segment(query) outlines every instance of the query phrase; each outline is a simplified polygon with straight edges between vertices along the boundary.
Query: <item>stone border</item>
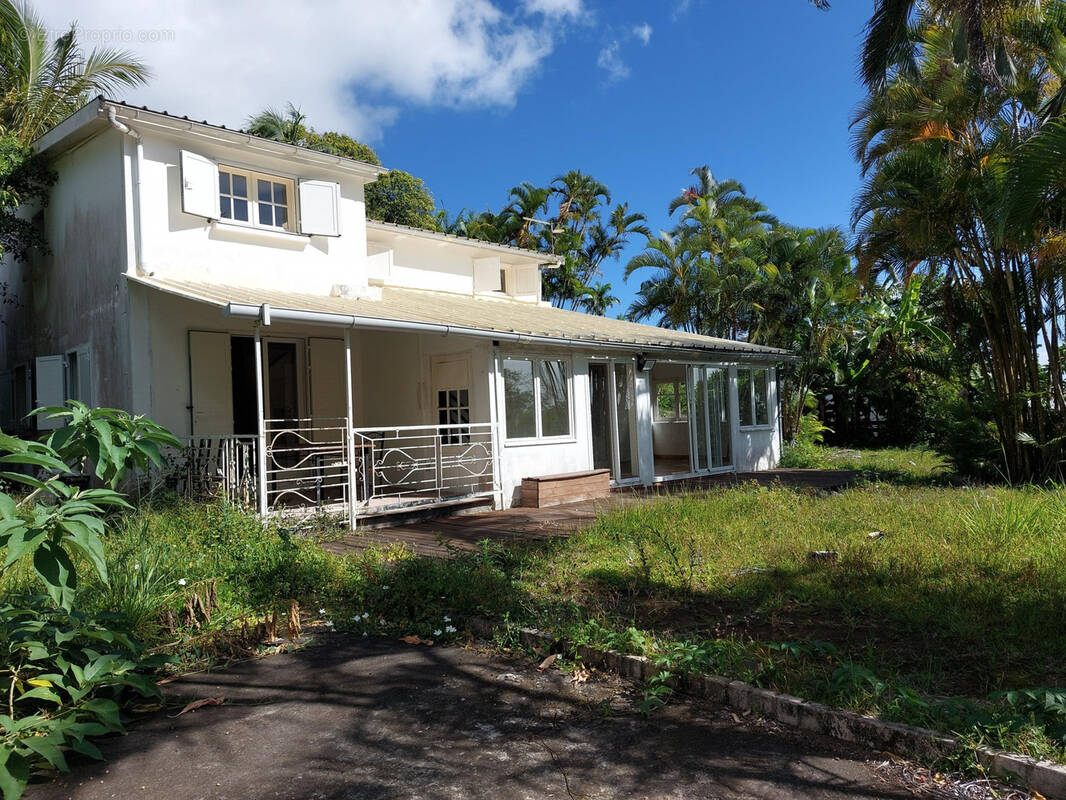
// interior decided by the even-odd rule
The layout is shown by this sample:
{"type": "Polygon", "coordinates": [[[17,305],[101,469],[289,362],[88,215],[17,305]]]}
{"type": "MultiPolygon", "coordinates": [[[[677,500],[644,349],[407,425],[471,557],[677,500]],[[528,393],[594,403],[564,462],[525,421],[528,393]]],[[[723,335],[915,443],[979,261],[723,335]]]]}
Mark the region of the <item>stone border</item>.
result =
{"type": "MultiPolygon", "coordinates": [[[[841,740],[924,759],[934,759],[958,752],[964,746],[955,738],[931,730],[892,722],[835,708],[716,675],[690,675],[682,677],[677,688],[688,694],[704,698],[740,711],[753,711],[786,725],[841,740]]],[[[981,764],[995,774],[1013,779],[1051,799],[1066,800],[1066,765],[980,746],[975,753],[981,764]]],[[[605,669],[642,683],[649,682],[656,672],[655,664],[648,658],[580,645],[576,647],[577,656],[585,663],[605,669]]],[[[569,641],[534,629],[522,628],[518,630],[519,640],[527,647],[575,649],[569,641]]],[[[491,635],[496,627],[484,620],[473,626],[481,635],[491,635]]]]}

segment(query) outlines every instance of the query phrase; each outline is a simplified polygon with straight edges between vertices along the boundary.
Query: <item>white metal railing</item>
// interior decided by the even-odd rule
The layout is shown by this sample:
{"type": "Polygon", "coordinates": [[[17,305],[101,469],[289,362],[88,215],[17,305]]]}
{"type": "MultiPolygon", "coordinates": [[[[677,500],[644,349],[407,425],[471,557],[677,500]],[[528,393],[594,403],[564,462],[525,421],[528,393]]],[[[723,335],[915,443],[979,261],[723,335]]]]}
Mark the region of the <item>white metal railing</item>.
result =
{"type": "Polygon", "coordinates": [[[345,418],[264,420],[265,467],[262,477],[265,481],[267,511],[312,511],[326,509],[347,513],[349,508],[350,482],[348,451],[349,433],[345,418]]]}
{"type": "Polygon", "coordinates": [[[362,514],[395,503],[436,502],[494,493],[499,490],[494,436],[495,428],[491,422],[453,425],[394,426],[354,429],[356,457],[362,514]]]}
{"type": "Polygon", "coordinates": [[[181,452],[174,455],[171,480],[176,490],[189,496],[199,498],[219,496],[231,504],[254,506],[257,498],[257,446],[256,437],[252,435],[190,436],[183,441],[184,447],[181,452]]]}
{"type": "Polygon", "coordinates": [[[349,429],[345,418],[265,420],[263,437],[230,435],[190,437],[174,472],[178,490],[192,496],[221,496],[231,503],[262,507],[268,512],[297,516],[323,512],[350,518],[404,505],[428,504],[496,493],[500,488],[494,424],[486,423],[447,425],[397,426],[349,429]],[[263,487],[265,502],[260,503],[259,486],[263,487]],[[260,447],[264,455],[262,466],[259,462],[260,447]]]}

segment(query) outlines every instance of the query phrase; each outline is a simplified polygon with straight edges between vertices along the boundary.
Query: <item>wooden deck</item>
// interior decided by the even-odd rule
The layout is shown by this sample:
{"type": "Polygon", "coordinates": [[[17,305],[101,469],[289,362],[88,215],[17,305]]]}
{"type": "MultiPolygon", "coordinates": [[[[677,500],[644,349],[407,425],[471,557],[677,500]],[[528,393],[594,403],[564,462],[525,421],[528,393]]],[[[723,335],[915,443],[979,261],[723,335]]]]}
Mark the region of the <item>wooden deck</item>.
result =
{"type": "Polygon", "coordinates": [[[845,488],[857,475],[855,471],[778,469],[753,473],[734,473],[614,490],[609,498],[589,500],[546,508],[514,508],[430,519],[373,530],[358,531],[343,538],[321,544],[326,550],[339,554],[358,552],[373,546],[389,546],[402,543],[420,555],[447,557],[458,551],[473,551],[483,539],[504,543],[535,541],[570,535],[587,527],[601,514],[659,496],[748,482],[827,491],[845,488]]]}

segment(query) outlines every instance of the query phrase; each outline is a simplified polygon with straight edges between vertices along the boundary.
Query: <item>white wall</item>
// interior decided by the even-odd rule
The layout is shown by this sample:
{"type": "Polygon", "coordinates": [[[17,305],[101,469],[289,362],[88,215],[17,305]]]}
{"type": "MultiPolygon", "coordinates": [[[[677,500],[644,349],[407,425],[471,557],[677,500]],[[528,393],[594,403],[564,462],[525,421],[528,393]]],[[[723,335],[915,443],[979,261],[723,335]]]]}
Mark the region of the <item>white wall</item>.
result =
{"type": "Polygon", "coordinates": [[[775,369],[771,368],[769,372],[769,387],[768,398],[769,424],[765,426],[751,427],[740,427],[739,422],[739,405],[736,382],[736,367],[731,367],[730,372],[730,404],[734,433],[733,440],[734,464],[737,471],[757,471],[771,469],[777,466],[781,453],[780,422],[779,417],[778,388],[775,369]]]}
{"type": "Polygon", "coordinates": [[[517,503],[522,478],[587,470],[592,468],[592,454],[588,368],[587,355],[570,353],[564,350],[547,350],[500,346],[495,352],[497,365],[502,358],[511,355],[552,355],[571,358],[573,373],[571,405],[572,435],[562,440],[547,442],[520,442],[508,443],[505,438],[503,418],[503,399],[504,389],[502,375],[497,371],[493,377],[497,408],[501,470],[501,481],[505,506],[517,503]]]}
{"type": "Polygon", "coordinates": [[[403,426],[437,424],[437,409],[430,384],[434,357],[452,355],[469,358],[471,422],[486,423],[491,421],[489,368],[491,356],[491,346],[488,340],[468,337],[374,331],[361,331],[356,334],[361,362],[356,385],[357,402],[356,427],[403,426]]]}
{"type": "Polygon", "coordinates": [[[375,282],[383,285],[467,294],[474,293],[474,259],[500,257],[500,267],[509,271],[508,294],[515,300],[523,302],[537,302],[540,298],[539,258],[478,247],[458,241],[420,235],[416,233],[372,226],[368,232],[371,253],[375,254],[375,282]]]}
{"type": "Polygon", "coordinates": [[[43,214],[44,230],[51,252],[23,264],[8,262],[4,271],[10,297],[0,305],[0,326],[7,330],[6,346],[0,356],[0,370],[23,364],[32,367],[35,356],[62,354],[87,343],[90,347],[92,399],[98,405],[129,407],[131,386],[128,364],[128,311],[124,273],[126,254],[122,143],[119,133],[110,131],[82,144],[79,148],[58,158],[52,165],[58,176],[43,214]]]}
{"type": "Polygon", "coordinates": [[[143,127],[144,159],[141,183],[145,211],[142,224],[144,269],[158,276],[181,280],[202,280],[223,284],[277,288],[314,294],[329,294],[334,285],[347,285],[357,290],[366,286],[366,237],[363,181],[329,169],[287,160],[209,139],[183,139],[143,127]],[[213,225],[204,218],[182,212],[180,154],[183,148],[225,164],[290,178],[326,180],[340,183],[340,236],[332,237],[265,232],[222,223],[213,225]]]}

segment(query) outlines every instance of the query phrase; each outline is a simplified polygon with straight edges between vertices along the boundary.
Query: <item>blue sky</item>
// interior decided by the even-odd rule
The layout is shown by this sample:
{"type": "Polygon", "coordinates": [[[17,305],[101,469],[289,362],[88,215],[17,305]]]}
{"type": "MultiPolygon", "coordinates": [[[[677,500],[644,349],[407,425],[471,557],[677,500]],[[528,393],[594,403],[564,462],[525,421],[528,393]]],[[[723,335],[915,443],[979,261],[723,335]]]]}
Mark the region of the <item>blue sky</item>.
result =
{"type": "MultiPolygon", "coordinates": [[[[807,226],[846,225],[859,175],[850,154],[848,118],[862,94],[857,81],[857,51],[871,1],[835,0],[833,10],[821,13],[804,0],[321,0],[295,7],[290,0],[187,0],[134,4],[124,0],[37,0],[34,6],[57,35],[76,19],[83,46],[115,46],[133,51],[155,73],[147,86],[126,92],[120,99],[239,128],[259,109],[295,102],[315,128],[341,130],[375,146],[386,165],[421,175],[447,210],[501,208],[510,187],[526,180],[542,184],[571,169],[582,169],[608,184],[615,197],[648,214],[653,228],[668,226],[666,203],[688,184],[691,168],[708,163],[718,177],[735,177],[785,221],[807,226]]],[[[623,284],[621,264],[611,264],[606,277],[627,305],[634,288],[623,284]]]]}
{"type": "MultiPolygon", "coordinates": [[[[819,12],[802,0],[693,0],[682,14],[670,3],[623,2],[592,6],[594,23],[573,27],[518,94],[513,107],[488,109],[405,108],[375,144],[384,163],[423,176],[438,202],[452,213],[464,208],[501,207],[511,186],[526,180],[542,184],[568,169],[580,168],[608,184],[614,197],[647,214],[654,230],[670,226],[666,203],[689,183],[689,169],[708,163],[717,177],[735,177],[783,220],[805,226],[848,225],[850,203],[860,178],[850,150],[848,119],[862,92],[856,77],[857,51],[870,3],[839,0],[829,12],[819,12]],[[615,41],[625,74],[613,74],[597,64],[599,55],[615,41]],[[632,30],[641,24],[652,27],[646,46],[632,30]]],[[[626,286],[622,277],[624,261],[641,248],[637,244],[605,271],[617,294],[627,305],[640,280],[636,274],[626,286]]]]}

